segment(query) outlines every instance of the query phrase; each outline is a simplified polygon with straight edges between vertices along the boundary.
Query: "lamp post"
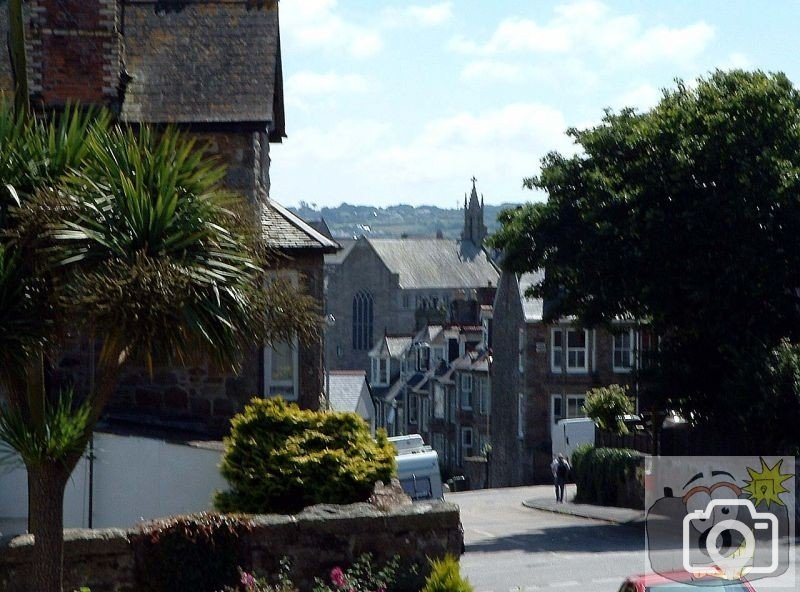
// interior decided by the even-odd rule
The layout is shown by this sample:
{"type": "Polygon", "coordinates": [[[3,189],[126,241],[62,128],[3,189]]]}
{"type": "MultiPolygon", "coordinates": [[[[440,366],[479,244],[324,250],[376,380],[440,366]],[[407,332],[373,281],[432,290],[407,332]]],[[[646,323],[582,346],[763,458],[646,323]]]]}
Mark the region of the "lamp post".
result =
{"type": "Polygon", "coordinates": [[[331,313],[328,313],[325,318],[325,323],[323,329],[323,363],[325,374],[325,405],[327,409],[330,409],[330,373],[329,362],[327,352],[328,344],[328,330],[334,327],[336,322],[335,316],[331,313]]]}

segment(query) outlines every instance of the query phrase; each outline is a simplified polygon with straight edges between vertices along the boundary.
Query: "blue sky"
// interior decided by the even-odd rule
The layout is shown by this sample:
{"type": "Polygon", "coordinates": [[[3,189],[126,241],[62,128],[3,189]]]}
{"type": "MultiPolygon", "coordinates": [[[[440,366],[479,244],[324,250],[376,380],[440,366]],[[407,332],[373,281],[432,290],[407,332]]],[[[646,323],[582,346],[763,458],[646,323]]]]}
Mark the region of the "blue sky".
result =
{"type": "Polygon", "coordinates": [[[598,122],[605,108],[630,106],[645,110],[657,102],[661,88],[674,86],[675,77],[690,81],[717,68],[743,68],[785,72],[794,83],[800,83],[797,32],[800,27],[800,2],[793,0],[698,0],[549,2],[536,0],[461,0],[425,2],[421,0],[282,0],[280,10],[287,135],[282,145],[272,145],[272,198],[290,207],[304,201],[323,207],[347,203],[364,205],[425,204],[452,208],[461,204],[474,174],[487,203],[524,202],[542,197],[521,187],[523,178],[537,174],[541,157],[550,150],[573,151],[564,131],[569,126],[586,127],[598,122]]]}

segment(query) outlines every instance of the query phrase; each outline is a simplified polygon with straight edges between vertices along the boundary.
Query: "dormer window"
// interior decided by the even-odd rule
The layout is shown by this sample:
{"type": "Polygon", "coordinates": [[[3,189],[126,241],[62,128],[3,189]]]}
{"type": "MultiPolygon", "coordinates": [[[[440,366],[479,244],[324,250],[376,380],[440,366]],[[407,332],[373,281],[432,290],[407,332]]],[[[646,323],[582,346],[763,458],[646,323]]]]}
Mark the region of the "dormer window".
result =
{"type": "Polygon", "coordinates": [[[378,386],[386,386],[389,384],[390,368],[390,358],[383,358],[373,357],[371,360],[371,384],[378,386]]]}

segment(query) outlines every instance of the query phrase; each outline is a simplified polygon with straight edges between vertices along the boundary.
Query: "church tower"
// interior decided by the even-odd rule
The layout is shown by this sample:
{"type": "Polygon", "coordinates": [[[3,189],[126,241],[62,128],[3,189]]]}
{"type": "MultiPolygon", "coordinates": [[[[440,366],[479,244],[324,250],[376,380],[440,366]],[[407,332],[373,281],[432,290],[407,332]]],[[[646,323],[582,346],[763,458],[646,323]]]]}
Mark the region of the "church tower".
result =
{"type": "Polygon", "coordinates": [[[472,191],[468,201],[465,193],[464,208],[464,228],[461,235],[461,239],[465,241],[470,241],[478,246],[482,245],[483,241],[488,234],[488,230],[484,223],[484,211],[483,194],[479,203],[476,188],[476,183],[477,179],[473,176],[472,181],[472,191]]]}

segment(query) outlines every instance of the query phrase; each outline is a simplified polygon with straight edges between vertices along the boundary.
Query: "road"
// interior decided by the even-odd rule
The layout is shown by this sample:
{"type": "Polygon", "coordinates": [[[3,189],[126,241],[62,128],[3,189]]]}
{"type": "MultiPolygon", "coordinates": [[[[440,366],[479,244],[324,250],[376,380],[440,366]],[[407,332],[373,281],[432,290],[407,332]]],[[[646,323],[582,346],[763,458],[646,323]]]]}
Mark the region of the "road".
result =
{"type": "Polygon", "coordinates": [[[626,576],[646,571],[644,529],[640,526],[623,525],[535,510],[523,506],[522,502],[546,491],[540,488],[522,487],[447,494],[446,500],[460,505],[466,550],[461,559],[462,574],[468,578],[477,592],[508,592],[561,591],[616,592],[626,576]]]}

